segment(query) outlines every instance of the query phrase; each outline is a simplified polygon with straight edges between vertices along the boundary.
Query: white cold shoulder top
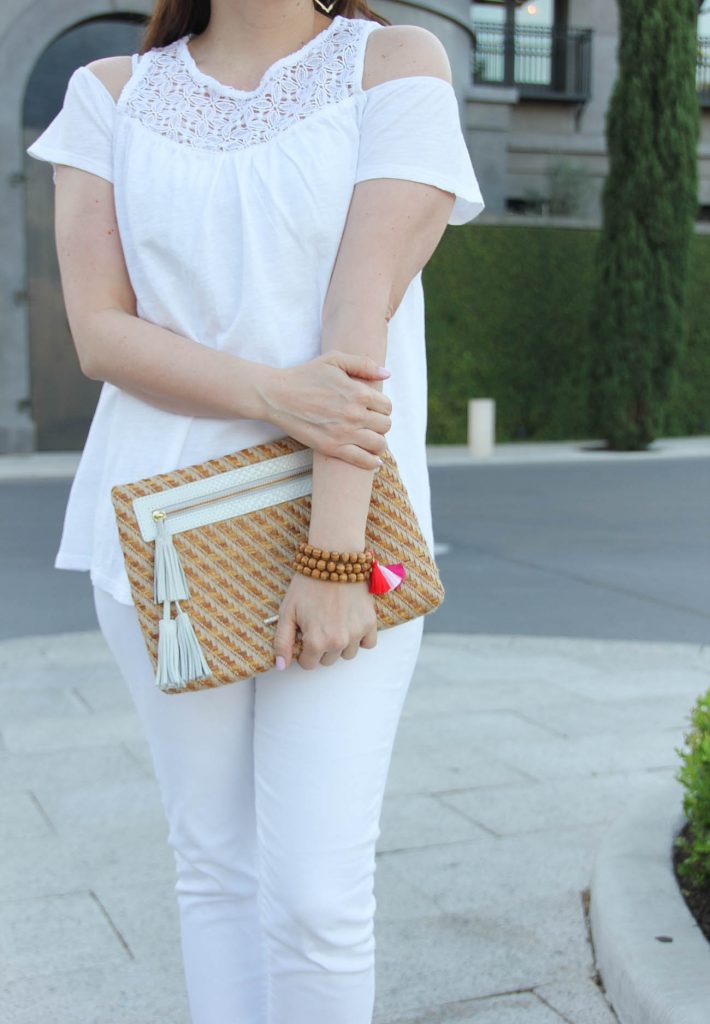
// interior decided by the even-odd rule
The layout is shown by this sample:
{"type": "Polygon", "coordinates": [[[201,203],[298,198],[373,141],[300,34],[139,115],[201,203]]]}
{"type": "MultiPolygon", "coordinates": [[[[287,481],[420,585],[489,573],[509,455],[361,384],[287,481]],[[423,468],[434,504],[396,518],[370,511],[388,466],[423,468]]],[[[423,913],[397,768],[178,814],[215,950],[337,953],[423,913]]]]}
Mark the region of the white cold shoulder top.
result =
{"type": "MultiPolygon", "coordinates": [[[[420,180],[456,194],[448,224],[462,225],[479,215],[485,206],[462,132],[455,92],[446,80],[427,75],[395,79],[362,89],[365,46],[378,22],[335,16],[329,26],[299,49],[272,64],[254,91],[234,89],[199,71],[187,46],[191,34],[132,57],[132,73],[117,102],[89,68],[81,65],[70,76],[61,111],[26,152],[37,159],[79,167],[113,182],[116,217],[128,272],[136,296],[138,316],[204,344],[255,361],[284,367],[310,360],[321,353],[321,313],[355,183],[381,177],[420,180]]],[[[69,496],[55,568],[89,571],[91,580],[123,603],[132,604],[110,496],[111,486],[178,468],[281,436],[283,431],[268,422],[236,418],[232,420],[174,414],[104,381],[69,496]]],[[[433,551],[429,482],[426,459],[427,390],[423,292],[420,272],[411,282],[389,324],[386,363],[392,374],[382,385],[392,402],[392,425],[387,438],[427,540],[433,551]]]]}

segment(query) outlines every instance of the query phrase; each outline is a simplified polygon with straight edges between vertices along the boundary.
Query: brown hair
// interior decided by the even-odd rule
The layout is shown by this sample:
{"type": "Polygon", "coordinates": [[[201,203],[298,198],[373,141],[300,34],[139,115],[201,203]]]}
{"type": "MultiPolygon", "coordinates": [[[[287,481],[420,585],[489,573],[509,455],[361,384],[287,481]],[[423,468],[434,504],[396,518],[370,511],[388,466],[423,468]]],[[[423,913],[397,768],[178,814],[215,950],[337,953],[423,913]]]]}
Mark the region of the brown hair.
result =
{"type": "MultiPolygon", "coordinates": [[[[164,46],[189,33],[199,34],[207,27],[211,12],[211,0],[156,0],[155,8],[146,25],[139,52],[143,53],[153,48],[164,46]]],[[[347,18],[363,18],[375,21],[382,25],[391,25],[390,21],[370,9],[366,0],[337,0],[331,16],[340,15],[347,18]]]]}

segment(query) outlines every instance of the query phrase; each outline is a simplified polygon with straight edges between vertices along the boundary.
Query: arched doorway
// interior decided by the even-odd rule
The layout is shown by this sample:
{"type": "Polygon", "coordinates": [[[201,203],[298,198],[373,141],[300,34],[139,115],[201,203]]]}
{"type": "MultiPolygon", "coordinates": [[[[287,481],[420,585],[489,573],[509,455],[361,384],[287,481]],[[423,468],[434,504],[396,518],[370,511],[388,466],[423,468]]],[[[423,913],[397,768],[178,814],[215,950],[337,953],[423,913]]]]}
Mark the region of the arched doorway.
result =
{"type": "MultiPolygon", "coordinates": [[[[41,450],[80,450],[84,443],[102,384],[82,375],[69,329],[63,302],[54,234],[52,174],[50,165],[36,161],[25,154],[27,249],[27,298],[29,338],[30,409],[36,432],[36,449],[41,450]]],[[[61,107],[68,79],[75,68],[99,57],[137,52],[143,27],[143,17],[127,14],[103,16],[86,20],[67,29],[46,47],[35,64],[29,77],[23,103],[23,147],[27,147],[55,116],[61,107]]]]}
{"type": "MultiPolygon", "coordinates": [[[[97,19],[107,18],[120,22],[134,20],[134,28],[152,12],[153,0],[114,0],[26,0],[22,3],[0,4],[0,66],[3,70],[0,134],[5,143],[0,148],[0,231],[3,243],[3,259],[0,263],[0,452],[29,452],[36,448],[37,432],[32,413],[27,273],[27,216],[26,175],[34,170],[29,165],[36,163],[24,153],[32,137],[22,128],[26,94],[29,80],[44,51],[70,30],[97,19]]],[[[79,53],[76,64],[102,54],[100,50],[79,53]]],[[[55,88],[57,108],[63,97],[66,82],[55,88]]],[[[45,164],[45,175],[51,180],[51,168],[45,164]]]]}

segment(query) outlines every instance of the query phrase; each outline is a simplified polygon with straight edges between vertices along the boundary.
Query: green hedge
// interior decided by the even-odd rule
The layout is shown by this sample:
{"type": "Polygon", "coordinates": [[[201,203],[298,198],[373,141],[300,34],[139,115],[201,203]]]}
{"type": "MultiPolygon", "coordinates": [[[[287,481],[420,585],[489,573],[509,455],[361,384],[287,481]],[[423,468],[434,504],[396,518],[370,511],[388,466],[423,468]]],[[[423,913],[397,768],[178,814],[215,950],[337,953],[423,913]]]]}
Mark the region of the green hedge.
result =
{"type": "Polygon", "coordinates": [[[690,730],[684,734],[685,745],[681,748],[675,748],[681,759],[681,765],[675,776],[683,784],[683,808],[689,827],[688,836],[680,835],[675,838],[675,845],[682,853],[683,857],[678,866],[678,873],[699,888],[710,889],[710,691],[697,697],[690,716],[690,730]]]}
{"type": "MultiPolygon", "coordinates": [[[[428,443],[466,443],[468,398],[491,397],[496,399],[496,436],[498,441],[583,439],[588,438],[586,368],[589,357],[588,322],[592,292],[594,251],[599,234],[597,230],[543,227],[478,225],[449,227],[423,273],[425,296],[429,390],[428,443]]],[[[665,410],[665,436],[675,436],[710,433],[710,407],[707,398],[710,365],[710,236],[696,234],[693,239],[687,315],[687,336],[672,396],[665,410]]]]}

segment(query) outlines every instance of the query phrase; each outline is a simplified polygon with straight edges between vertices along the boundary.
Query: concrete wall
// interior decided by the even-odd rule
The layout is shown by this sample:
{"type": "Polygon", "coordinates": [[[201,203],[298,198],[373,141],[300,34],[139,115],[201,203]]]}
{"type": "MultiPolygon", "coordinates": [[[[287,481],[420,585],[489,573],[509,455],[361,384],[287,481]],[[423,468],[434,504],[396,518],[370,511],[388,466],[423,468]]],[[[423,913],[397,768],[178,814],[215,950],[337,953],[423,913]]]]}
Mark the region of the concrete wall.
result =
{"type": "Polygon", "coordinates": [[[509,196],[520,197],[531,191],[546,196],[549,191],[547,168],[551,158],[564,158],[588,177],[588,202],[577,212],[595,219],[601,218],[600,194],[607,167],[604,118],[617,71],[616,52],[618,33],[617,0],[570,0],[569,27],[592,29],[591,97],[587,103],[579,107],[556,103],[544,104],[527,102],[516,107],[511,116],[511,133],[509,147],[509,196]]]}
{"type": "MultiPolygon", "coordinates": [[[[487,207],[483,216],[505,214],[507,200],[550,195],[548,167],[557,160],[565,160],[579,170],[584,179],[586,197],[576,214],[598,224],[601,218],[600,196],[608,165],[605,134],[605,116],[617,71],[618,13],[616,0],[569,0],[569,28],[592,28],[591,79],[591,97],[581,106],[549,101],[518,100],[517,91],[485,87],[471,88],[466,103],[470,148],[473,155],[480,152],[477,169],[487,207]]],[[[710,204],[710,109],[701,112],[701,138],[699,148],[699,203],[710,204]]]]}

